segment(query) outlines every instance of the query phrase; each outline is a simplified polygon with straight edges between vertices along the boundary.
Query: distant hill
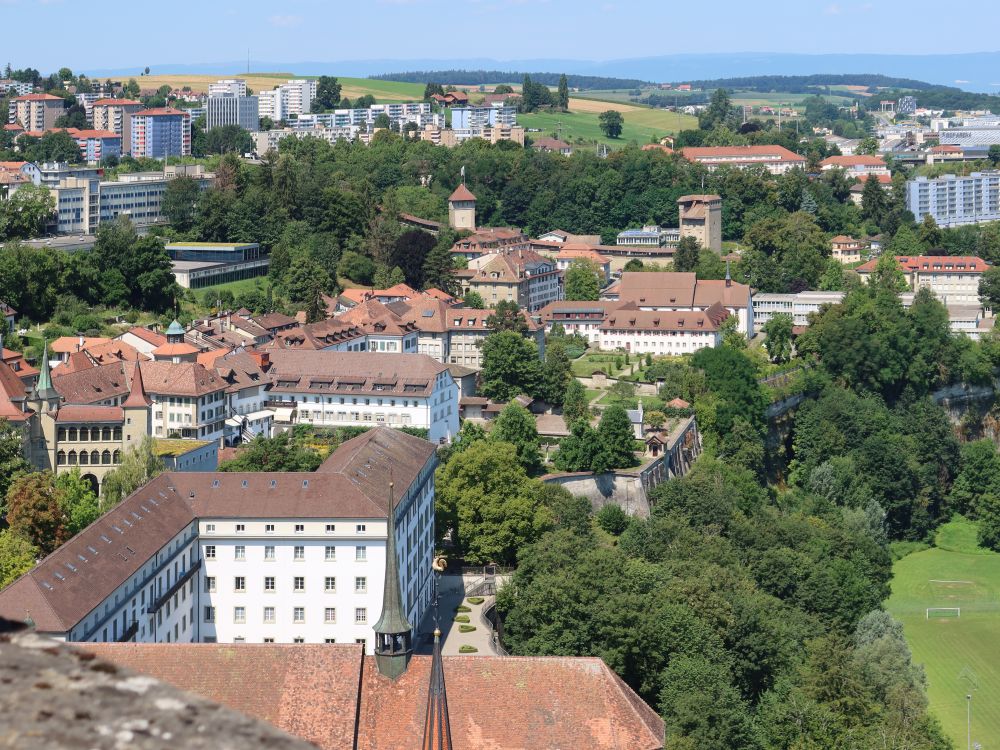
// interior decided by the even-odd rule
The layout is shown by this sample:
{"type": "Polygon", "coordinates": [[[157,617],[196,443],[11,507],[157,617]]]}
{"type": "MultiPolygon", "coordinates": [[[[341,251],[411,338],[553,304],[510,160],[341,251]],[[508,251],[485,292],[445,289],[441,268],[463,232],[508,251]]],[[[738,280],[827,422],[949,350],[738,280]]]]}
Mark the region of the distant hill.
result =
{"type": "MultiPolygon", "coordinates": [[[[819,74],[877,74],[909,80],[926,81],[937,85],[956,86],[968,91],[993,92],[1000,88],[1000,52],[977,52],[961,54],[809,54],[738,52],[726,53],[680,54],[652,57],[604,60],[533,59],[500,61],[488,58],[418,59],[381,59],[297,62],[253,61],[252,70],[286,70],[296,75],[331,75],[361,77],[380,75],[392,70],[429,71],[457,70],[542,71],[565,71],[567,75],[592,76],[638,81],[673,82],[703,81],[746,76],[803,76],[819,74]]],[[[210,63],[150,65],[153,73],[231,73],[247,70],[246,60],[210,63]]],[[[138,75],[143,66],[136,66],[87,72],[100,77],[138,75]]]]}
{"type": "Polygon", "coordinates": [[[922,90],[933,88],[935,84],[912,79],[896,78],[879,74],[815,74],[802,76],[782,75],[769,75],[723,78],[708,80],[694,80],[682,81],[696,88],[711,90],[720,88],[767,92],[798,93],[810,93],[824,87],[845,86],[864,86],[870,88],[884,88],[922,90]]]}
{"type": "MultiPolygon", "coordinates": [[[[450,69],[448,70],[413,71],[372,75],[370,79],[424,84],[431,82],[447,84],[491,85],[501,83],[517,83],[522,81],[525,75],[529,75],[534,82],[554,87],[558,85],[562,73],[540,72],[524,72],[489,70],[466,70],[450,69]]],[[[650,82],[636,79],[615,78],[567,73],[568,87],[584,90],[603,89],[636,88],[648,86],[650,82]]]]}

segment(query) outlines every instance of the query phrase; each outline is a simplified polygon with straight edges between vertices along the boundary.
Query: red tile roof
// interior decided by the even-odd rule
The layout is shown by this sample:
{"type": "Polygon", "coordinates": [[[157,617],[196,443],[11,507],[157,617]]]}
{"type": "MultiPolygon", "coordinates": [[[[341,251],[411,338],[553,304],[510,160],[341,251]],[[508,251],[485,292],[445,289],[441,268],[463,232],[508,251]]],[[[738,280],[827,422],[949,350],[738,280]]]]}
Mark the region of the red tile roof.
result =
{"type": "MultiPolygon", "coordinates": [[[[941,273],[954,273],[958,271],[965,273],[983,273],[991,268],[982,258],[974,256],[896,256],[900,269],[906,272],[941,273]]],[[[878,264],[877,258],[864,263],[856,269],[857,273],[864,274],[873,272],[878,264]]]]}
{"type": "Polygon", "coordinates": [[[771,161],[790,161],[800,163],[806,162],[805,158],[784,147],[775,145],[758,145],[754,146],[691,147],[681,148],[681,154],[691,161],[697,161],[701,159],[722,158],[732,158],[775,157],[771,161]]]}
{"type": "Polygon", "coordinates": [[[127,99],[102,98],[94,102],[93,106],[142,106],[142,103],[139,101],[127,99]]]}
{"type": "Polygon", "coordinates": [[[113,406],[88,406],[69,405],[60,407],[56,416],[56,421],[62,423],[78,423],[87,422],[110,423],[122,423],[124,419],[122,408],[113,406]]]}
{"type": "Polygon", "coordinates": [[[144,327],[136,326],[129,329],[127,332],[135,336],[152,345],[157,346],[164,344],[167,340],[163,334],[156,332],[144,327]]]}
{"type": "Polygon", "coordinates": [[[13,101],[65,101],[60,97],[45,93],[34,93],[16,97],[13,101]]]}
{"type": "MultiPolygon", "coordinates": [[[[414,655],[406,672],[395,681],[379,675],[373,659],[364,655],[361,645],[179,644],[86,643],[79,647],[99,656],[270,723],[287,732],[315,743],[321,750],[412,750],[423,735],[432,657],[414,655]]],[[[525,657],[449,656],[441,657],[448,691],[448,709],[453,745],[460,750],[660,750],[665,744],[664,722],[601,660],[593,657],[525,657]]]]}
{"type": "Polygon", "coordinates": [[[133,114],[132,117],[168,116],[185,115],[190,114],[183,110],[167,107],[163,108],[157,108],[147,109],[133,114]]]}
{"type": "Polygon", "coordinates": [[[466,187],[464,183],[461,183],[449,197],[449,201],[476,201],[475,195],[466,187]]]}

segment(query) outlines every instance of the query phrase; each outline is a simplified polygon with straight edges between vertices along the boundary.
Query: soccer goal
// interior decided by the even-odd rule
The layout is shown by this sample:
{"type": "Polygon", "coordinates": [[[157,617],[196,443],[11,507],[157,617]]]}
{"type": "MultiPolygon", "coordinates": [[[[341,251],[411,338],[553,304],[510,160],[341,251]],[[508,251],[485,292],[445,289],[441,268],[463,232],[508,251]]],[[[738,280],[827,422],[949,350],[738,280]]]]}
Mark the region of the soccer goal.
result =
{"type": "Polygon", "coordinates": [[[953,617],[957,618],[960,617],[961,609],[960,607],[946,608],[941,607],[937,608],[926,608],[926,618],[928,619],[942,617],[953,617]]]}

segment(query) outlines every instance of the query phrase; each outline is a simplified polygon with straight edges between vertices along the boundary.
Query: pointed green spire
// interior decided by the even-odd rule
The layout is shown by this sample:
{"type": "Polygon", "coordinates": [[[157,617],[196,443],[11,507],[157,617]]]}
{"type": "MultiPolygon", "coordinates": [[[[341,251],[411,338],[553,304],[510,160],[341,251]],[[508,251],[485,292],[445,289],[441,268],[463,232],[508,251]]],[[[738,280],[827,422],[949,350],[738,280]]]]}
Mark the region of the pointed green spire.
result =
{"type": "Polygon", "coordinates": [[[376,638],[375,652],[376,664],[380,673],[394,680],[405,672],[412,652],[411,637],[412,626],[408,622],[404,612],[400,587],[395,535],[395,518],[394,485],[390,481],[386,552],[386,561],[382,615],[374,627],[376,638]]]}
{"type": "Polygon", "coordinates": [[[425,718],[425,723],[423,739],[421,750],[452,750],[452,743],[444,671],[440,641],[441,633],[440,629],[435,629],[432,665],[425,718]]]}
{"type": "Polygon", "coordinates": [[[52,385],[49,363],[47,339],[43,343],[43,355],[41,363],[40,372],[35,389],[35,394],[37,398],[46,400],[57,399],[60,397],[52,385]]]}

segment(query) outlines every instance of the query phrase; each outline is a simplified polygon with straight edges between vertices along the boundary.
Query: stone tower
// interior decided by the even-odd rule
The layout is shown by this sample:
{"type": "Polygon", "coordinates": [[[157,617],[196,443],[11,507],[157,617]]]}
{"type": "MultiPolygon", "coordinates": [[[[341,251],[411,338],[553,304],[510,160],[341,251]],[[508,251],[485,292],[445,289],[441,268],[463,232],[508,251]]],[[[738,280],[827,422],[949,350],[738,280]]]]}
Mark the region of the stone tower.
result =
{"type": "Polygon", "coordinates": [[[464,181],[451,195],[448,202],[449,210],[449,226],[456,230],[476,231],[476,196],[465,186],[464,181]]]}

